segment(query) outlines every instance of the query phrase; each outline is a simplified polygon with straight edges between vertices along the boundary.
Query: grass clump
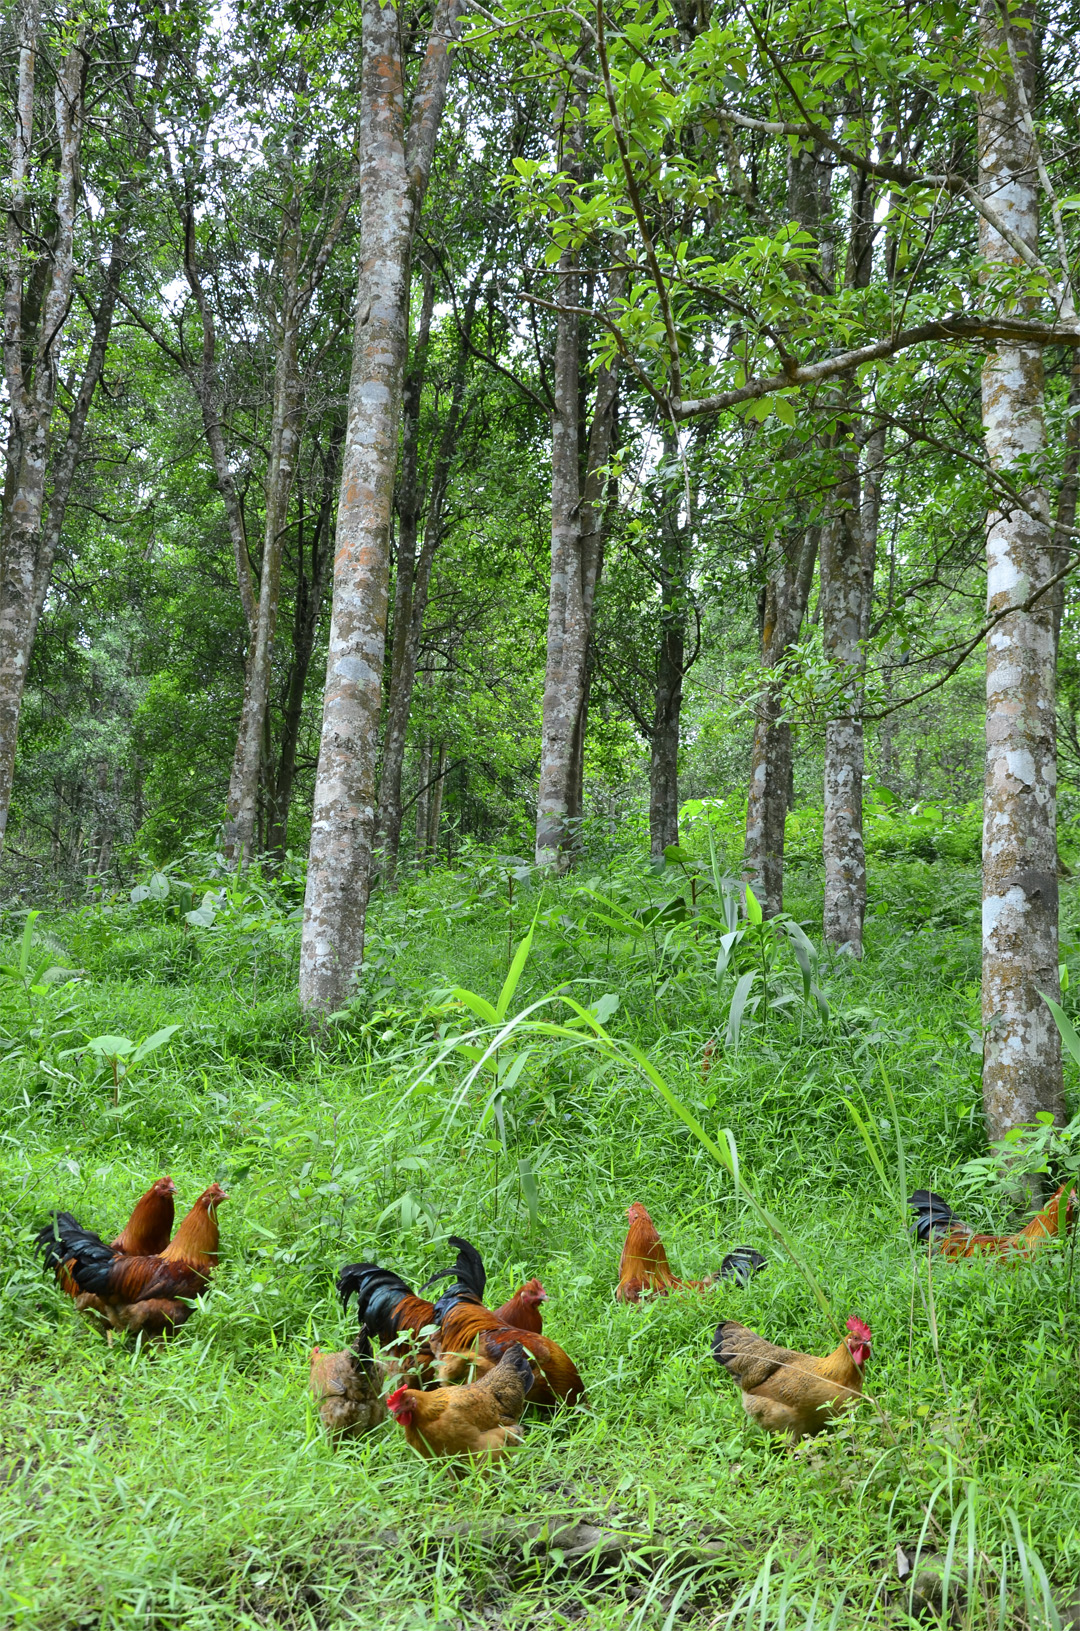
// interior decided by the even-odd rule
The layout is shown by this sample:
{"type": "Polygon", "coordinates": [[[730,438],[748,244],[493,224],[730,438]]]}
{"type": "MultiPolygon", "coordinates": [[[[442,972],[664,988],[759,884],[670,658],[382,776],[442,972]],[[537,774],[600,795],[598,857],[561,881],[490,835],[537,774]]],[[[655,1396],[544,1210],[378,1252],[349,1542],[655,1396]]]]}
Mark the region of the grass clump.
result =
{"type": "MultiPolygon", "coordinates": [[[[216,880],[192,876],[183,912],[152,898],[34,920],[26,969],[3,984],[0,1176],[0,1531],[0,1619],[16,1627],[495,1626],[788,1627],[930,1623],[1028,1627],[1059,1624],[1080,1575],[1077,1324],[1069,1247],[1016,1270],[977,1260],[946,1265],[914,1257],[903,1208],[906,1187],[935,1186],[981,1223],[1007,1219],[991,1185],[964,1188],[963,1166],[980,1155],[976,879],[961,863],[896,853],[876,865],[865,963],[816,958],[810,998],[790,946],[739,942],[718,974],[724,923],[724,835],[703,833],[662,876],[612,846],[558,885],[536,881],[515,859],[475,852],[461,869],[420,876],[371,908],[369,957],[353,1006],[316,1040],[302,1023],[295,996],[296,898],[257,878],[231,890],[210,924],[187,921],[216,880]],[[411,1456],[394,1424],[331,1453],[304,1391],[311,1343],[338,1346],[351,1328],[333,1299],[340,1262],[377,1256],[416,1284],[448,1259],[447,1233],[473,1238],[487,1259],[494,1303],[535,1272],[551,1292],[544,1323],[585,1375],[591,1409],[530,1422],[525,1450],[487,1475],[459,1481],[411,1456]],[[203,1308],[160,1353],[105,1347],[34,1265],[29,1232],[57,1204],[102,1230],[118,1227],[142,1187],[167,1170],[186,1204],[213,1179],[227,1185],[223,1261],[203,1308]],[[794,1455],[746,1432],[736,1390],[708,1357],[715,1323],[733,1316],[774,1340],[824,1353],[849,1312],[874,1327],[867,1401],[851,1420],[794,1455]],[[734,1244],[755,1244],[771,1263],[750,1285],[627,1308],[612,1299],[628,1204],[647,1203],[678,1272],[699,1278],[734,1244]],[[179,1027],[119,1086],[92,1037],[146,1038],[179,1027]],[[738,984],[756,968],[737,1027],[731,1023],[738,984]],[[638,1054],[706,1140],[674,1112],[638,1054]],[[531,931],[528,954],[507,986],[513,955],[531,931]]],[[[819,880],[809,863],[794,873],[791,915],[818,942],[819,880]]],[[[16,970],[25,930],[17,919],[0,960],[16,970]]]]}

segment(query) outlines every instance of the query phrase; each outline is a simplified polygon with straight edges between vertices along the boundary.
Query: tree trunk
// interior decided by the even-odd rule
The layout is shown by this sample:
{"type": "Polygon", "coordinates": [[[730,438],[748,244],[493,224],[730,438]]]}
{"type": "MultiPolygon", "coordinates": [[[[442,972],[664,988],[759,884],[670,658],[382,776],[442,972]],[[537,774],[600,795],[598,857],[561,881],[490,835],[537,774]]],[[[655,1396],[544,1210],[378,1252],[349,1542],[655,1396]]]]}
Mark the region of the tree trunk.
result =
{"type": "MultiPolygon", "coordinates": [[[[678,844],[678,760],[683,689],[688,594],[686,544],[691,521],[689,515],[682,524],[678,514],[682,493],[669,475],[660,515],[660,638],[657,656],[655,701],[650,740],[650,850],[653,861],[662,861],[666,846],[678,844]]],[[[678,438],[673,426],[663,426],[664,462],[669,471],[678,457],[678,438]]]]}
{"type": "MultiPolygon", "coordinates": [[[[1053,597],[1047,593],[1028,611],[1016,610],[996,624],[986,643],[986,765],[984,801],[982,1010],[984,1031],[983,1095],[988,1137],[994,1141],[1046,1111],[1062,1121],[1064,1113],[1060,1037],[1040,992],[1058,998],[1058,896],[1056,826],[1055,655],[1053,597]]],[[[985,361],[982,378],[982,416],[988,459],[1023,491],[1029,509],[990,510],[987,520],[987,594],[990,613],[1021,605],[1053,571],[1054,554],[1046,492],[1030,483],[1028,460],[1037,468],[1045,445],[1043,414],[1043,360],[1040,347],[999,343],[985,361]]],[[[1016,83],[1006,74],[1002,83],[979,96],[979,185],[1007,226],[1033,249],[1038,241],[1039,203],[1034,145],[1027,131],[1016,83]]],[[[1029,8],[1023,7],[1024,28],[1010,25],[1030,104],[1033,99],[1034,65],[1029,8]]],[[[987,269],[1018,264],[1015,252],[982,220],[979,247],[987,269]]],[[[984,50],[1000,55],[1005,38],[995,0],[983,0],[980,21],[984,50]]]]}
{"type": "Polygon", "coordinates": [[[415,834],[414,854],[418,862],[422,860],[426,851],[427,842],[432,771],[432,745],[430,736],[426,731],[422,739],[419,772],[419,787],[416,799],[415,834]]]}
{"type": "Polygon", "coordinates": [[[382,838],[382,877],[387,888],[394,888],[403,817],[401,783],[407,735],[434,557],[443,534],[442,519],[464,397],[469,344],[481,282],[486,273],[483,268],[470,289],[462,319],[461,335],[447,416],[440,438],[431,478],[419,562],[415,558],[417,528],[414,516],[411,541],[412,556],[407,592],[395,597],[395,633],[391,683],[379,794],[378,830],[382,838]]]}
{"type": "Polygon", "coordinates": [[[270,796],[266,849],[273,858],[283,862],[287,851],[288,817],[294,782],[305,692],[324,598],[329,551],[328,544],[333,505],[332,486],[335,479],[344,426],[335,427],[325,468],[325,483],[310,547],[310,575],[305,567],[303,530],[298,528],[297,582],[293,634],[293,653],[286,684],[281,741],[277,770],[270,796]]]}
{"type": "Polygon", "coordinates": [[[274,636],[280,597],[281,573],[290,496],[301,437],[300,386],[298,376],[298,321],[296,277],[296,232],[291,230],[285,273],[278,355],[275,369],[271,434],[266,480],[264,533],[254,625],[246,666],[243,702],[227,800],[223,848],[228,862],[243,867],[255,854],[259,787],[264,765],[264,735],[269,705],[274,636]]]}
{"type": "MultiPolygon", "coordinates": [[[[30,171],[33,125],[37,18],[31,5],[20,7],[18,26],[18,83],[5,249],[4,365],[9,415],[4,492],[0,521],[0,847],[6,829],[13,778],[19,716],[36,629],[48,585],[51,556],[75,466],[86,414],[79,418],[84,391],[77,397],[58,474],[61,481],[56,527],[43,532],[46,480],[59,370],[60,335],[69,312],[74,278],[74,234],[79,188],[78,162],[82,131],[86,28],[77,29],[58,75],[54,97],[58,159],[53,208],[56,224],[48,250],[50,264],[47,289],[34,334],[27,331],[24,290],[32,178],[30,171]]],[[[104,355],[104,338],[99,354],[93,342],[84,377],[92,396],[104,355]]],[[[110,322],[116,290],[107,311],[110,322]]]]}
{"type": "Polygon", "coordinates": [[[797,640],[806,611],[817,556],[820,528],[809,527],[781,550],[778,563],[767,579],[761,629],[763,681],[758,697],[752,756],[744,855],[752,887],[767,918],[783,911],[784,831],[792,778],[792,730],[783,716],[783,686],[775,671],[797,640]]]}
{"type": "MultiPolygon", "coordinates": [[[[821,610],[824,652],[834,666],[843,697],[840,714],[826,722],[823,847],[825,868],[824,933],[830,944],[861,958],[866,900],[866,871],[863,827],[864,732],[861,715],[865,651],[862,642],[868,629],[872,600],[879,490],[876,465],[864,507],[860,481],[855,390],[849,386],[845,393],[853,410],[850,422],[838,424],[834,437],[839,455],[839,470],[831,514],[823,530],[821,552],[821,610]]],[[[845,278],[848,288],[868,287],[872,270],[875,192],[867,175],[851,171],[851,228],[845,278]]]]}
{"type": "MultiPolygon", "coordinates": [[[[570,863],[574,823],[581,815],[581,776],[587,703],[589,647],[596,588],[602,568],[605,473],[613,445],[617,391],[617,365],[598,369],[583,485],[580,473],[580,319],[575,312],[559,311],[554,374],[555,407],[552,419],[552,519],[551,570],[535,856],[536,864],[565,870],[570,863]]],[[[567,249],[559,263],[559,302],[562,307],[580,305],[580,277],[572,251],[567,249]]],[[[622,273],[611,279],[611,295],[616,298],[624,284],[622,273]]],[[[576,154],[576,128],[568,125],[567,146],[576,154]]]]}
{"type": "Polygon", "coordinates": [[[456,16],[457,0],[439,0],[415,96],[412,126],[405,144],[399,14],[394,0],[362,0],[363,57],[361,99],[361,213],[362,253],[337,532],[332,612],[320,753],[316,782],[300,961],[300,997],[310,1012],[329,1012],[348,1000],[352,978],[363,957],[365,913],[371,877],[374,807],[387,611],[390,527],[406,356],[412,243],[430,170],[449,74],[448,38],[456,16]]]}
{"type": "MultiPolygon", "coordinates": [[[[767,573],[761,622],[763,679],[757,702],[749,785],[744,860],[753,890],[767,918],[783,911],[784,833],[792,779],[792,732],[783,715],[783,685],[777,671],[797,640],[806,613],[821,531],[815,526],[801,529],[783,543],[767,573]]],[[[821,224],[829,202],[829,169],[820,149],[806,149],[788,156],[788,211],[790,219],[821,239],[821,224]]]]}
{"type": "Polygon", "coordinates": [[[438,753],[436,779],[432,788],[426,847],[428,857],[433,861],[437,859],[441,813],[446,777],[446,745],[441,743],[438,753]]]}
{"type": "Polygon", "coordinates": [[[825,868],[824,933],[830,944],[861,958],[866,895],[866,874],[862,827],[864,743],[860,701],[865,657],[860,641],[864,618],[864,570],[857,452],[849,427],[841,432],[840,472],[835,489],[833,513],[822,530],[820,588],[824,651],[836,670],[843,697],[840,712],[826,723],[824,787],[824,854],[825,868]]]}

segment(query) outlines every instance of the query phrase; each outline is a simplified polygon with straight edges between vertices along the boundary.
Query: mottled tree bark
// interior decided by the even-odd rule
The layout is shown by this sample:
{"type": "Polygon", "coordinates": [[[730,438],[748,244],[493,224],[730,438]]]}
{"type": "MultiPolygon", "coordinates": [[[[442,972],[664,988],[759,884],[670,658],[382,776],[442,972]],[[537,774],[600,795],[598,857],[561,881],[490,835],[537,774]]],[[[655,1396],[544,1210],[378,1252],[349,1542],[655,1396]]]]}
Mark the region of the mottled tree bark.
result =
{"type": "Polygon", "coordinates": [[[458,0],[439,0],[416,90],[411,128],[406,143],[399,15],[394,0],[362,0],[363,54],[360,119],[362,252],[337,531],[332,612],[320,750],[314,804],[300,961],[300,999],[311,1012],[328,1012],[348,1000],[353,974],[362,961],[366,907],[371,878],[375,791],[387,612],[390,527],[408,335],[408,313],[412,247],[444,104],[450,65],[447,48],[458,0]]]}
{"type": "Polygon", "coordinates": [[[820,529],[811,525],[780,548],[777,564],[768,574],[764,596],[761,635],[763,681],[758,696],[752,751],[744,856],[752,888],[768,918],[783,911],[784,830],[792,777],[792,745],[790,724],[783,718],[783,687],[776,669],[797,641],[808,602],[817,557],[820,529]]]}
{"type": "Polygon", "coordinates": [[[294,783],[306,685],[320,618],[328,573],[330,528],[333,508],[332,488],[335,482],[344,426],[334,429],[325,463],[323,491],[308,545],[301,513],[297,531],[297,579],[293,626],[292,655],[286,682],[279,755],[268,800],[268,824],[266,848],[280,862],[286,855],[289,811],[294,783]]]}
{"type": "MultiPolygon", "coordinates": [[[[1058,895],[1056,829],[1055,644],[1052,594],[1044,595],[1028,612],[1018,609],[1054,570],[1048,499],[1020,462],[1037,461],[1045,446],[1042,349],[1000,343],[985,361],[982,378],[982,416],[988,459],[1024,492],[1027,508],[993,508],[987,518],[987,594],[990,613],[1018,607],[995,625],[986,642],[986,765],[984,802],[982,1011],[984,1031],[983,1097],[988,1135],[993,1141],[1045,1111],[1064,1119],[1060,1038],[1040,992],[1058,997],[1058,895]]],[[[1024,120],[1016,82],[1009,78],[979,97],[979,185],[1007,227],[1032,249],[1038,244],[1039,208],[1035,149],[1024,120]]],[[[1009,25],[1030,103],[1035,77],[1029,9],[1020,8],[1026,28],[1009,25]]],[[[980,221],[980,251],[988,269],[1018,264],[1016,253],[985,221],[980,221]]],[[[996,0],[981,0],[981,36],[985,49],[1001,52],[1004,31],[996,0]]]]}
{"type": "MultiPolygon", "coordinates": [[[[765,916],[773,916],[783,910],[784,831],[792,781],[792,739],[790,726],[783,716],[783,687],[778,669],[798,639],[809,598],[821,529],[815,526],[799,529],[779,546],[767,568],[761,620],[762,685],[758,694],[752,752],[743,861],[765,916]]],[[[828,209],[830,171],[820,151],[807,149],[788,158],[788,210],[790,218],[818,236],[823,262],[831,260],[831,247],[822,239],[822,220],[828,209]]]]}
{"type": "MultiPolygon", "coordinates": [[[[538,865],[565,870],[571,861],[572,824],[581,814],[581,769],[587,701],[589,646],[596,587],[602,567],[605,472],[613,446],[617,381],[616,365],[598,370],[583,484],[580,472],[580,321],[576,313],[559,311],[554,374],[555,406],[552,419],[552,478],[551,569],[535,858],[538,865]]],[[[559,264],[559,305],[580,306],[580,277],[572,251],[566,251],[559,264]]],[[[613,296],[622,288],[621,279],[612,279],[613,296]]]]}
{"type": "MultiPolygon", "coordinates": [[[[835,668],[842,699],[839,713],[826,723],[823,848],[825,872],[824,933],[829,943],[858,957],[862,956],[866,892],[866,870],[863,828],[864,733],[861,715],[865,652],[862,642],[868,629],[872,596],[879,498],[876,469],[864,502],[860,481],[856,392],[850,387],[845,390],[853,411],[851,419],[838,425],[835,436],[840,465],[830,515],[824,527],[821,546],[821,612],[824,652],[835,668]]],[[[845,279],[848,288],[867,288],[872,271],[874,191],[869,176],[851,172],[851,224],[845,279]]]]}
{"type": "MultiPolygon", "coordinates": [[[[9,416],[5,458],[5,481],[0,519],[0,846],[5,833],[11,797],[19,717],[36,629],[46,594],[61,520],[75,468],[89,401],[100,375],[116,295],[111,266],[86,368],[56,472],[61,487],[54,499],[52,525],[45,525],[45,493],[50,451],[50,434],[58,383],[61,334],[69,314],[74,280],[74,237],[79,185],[78,162],[82,134],[86,28],[76,30],[58,73],[53,99],[56,123],[55,186],[51,202],[54,226],[46,251],[49,263],[36,324],[26,311],[26,260],[31,244],[41,246],[30,225],[31,199],[37,184],[31,170],[38,18],[32,0],[26,0],[19,10],[16,27],[19,61],[5,249],[3,352],[9,416]]],[[[118,280],[120,256],[113,259],[118,280]]]]}
{"type": "Polygon", "coordinates": [[[464,400],[469,345],[484,269],[471,285],[462,318],[461,335],[446,418],[443,425],[429,485],[421,551],[416,558],[417,527],[414,518],[411,539],[411,559],[406,591],[395,595],[394,657],[379,791],[378,830],[383,844],[382,873],[384,884],[394,888],[403,817],[401,784],[407,734],[435,554],[443,536],[443,515],[464,400]]]}
{"type": "Polygon", "coordinates": [[[826,723],[824,788],[824,857],[825,866],[824,933],[830,944],[861,957],[866,895],[866,872],[862,828],[864,745],[860,703],[865,656],[860,642],[863,627],[865,594],[858,459],[853,437],[844,433],[840,450],[841,472],[834,491],[833,512],[822,531],[820,577],[823,644],[826,656],[835,667],[843,698],[836,715],[826,723]]]}

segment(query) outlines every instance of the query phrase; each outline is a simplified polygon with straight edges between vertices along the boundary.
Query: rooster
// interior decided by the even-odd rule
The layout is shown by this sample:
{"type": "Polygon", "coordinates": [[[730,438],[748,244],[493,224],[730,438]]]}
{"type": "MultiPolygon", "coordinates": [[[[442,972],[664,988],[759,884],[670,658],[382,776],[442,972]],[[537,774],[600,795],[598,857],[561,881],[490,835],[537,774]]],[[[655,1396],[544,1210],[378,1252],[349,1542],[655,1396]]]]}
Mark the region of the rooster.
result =
{"type": "Polygon", "coordinates": [[[351,1347],[341,1352],[325,1353],[316,1345],[311,1354],[309,1386],[324,1427],[332,1443],[340,1439],[360,1437],[387,1419],[387,1407],[381,1396],[382,1367],[374,1360],[369,1337],[362,1331],[351,1347]]]}
{"type": "Polygon", "coordinates": [[[77,1288],[76,1308],[99,1315],[110,1338],[114,1330],[141,1332],[148,1337],[161,1336],[185,1323],[192,1311],[191,1301],[203,1292],[217,1263],[219,1243],[217,1207],[229,1197],[215,1182],[196,1200],[170,1244],[158,1254],[127,1255],[111,1247],[61,1214],[50,1231],[43,1231],[46,1269],[59,1257],[77,1288]]]}
{"type": "MultiPolygon", "coordinates": [[[[122,1232],[111,1244],[111,1249],[125,1255],[157,1255],[168,1245],[173,1225],[175,1184],[172,1178],[166,1175],[158,1180],[138,1200],[122,1232]]],[[[61,1229],[78,1231],[89,1236],[90,1231],[84,1231],[70,1212],[57,1213],[36,1235],[36,1249],[43,1254],[45,1269],[52,1269],[62,1290],[74,1299],[79,1295],[79,1289],[71,1275],[70,1268],[58,1250],[61,1229]]]]}
{"type": "Polygon", "coordinates": [[[414,1390],[402,1385],[387,1397],[387,1408],[404,1430],[407,1441],[424,1459],[445,1458],[494,1459],[522,1442],[520,1419],[526,1397],[534,1387],[534,1373],[521,1345],[512,1341],[493,1368],[476,1381],[457,1387],[441,1386],[429,1391],[414,1390]]]}
{"type": "Polygon", "coordinates": [[[956,1215],[941,1197],[928,1190],[915,1191],[907,1204],[916,1212],[915,1230],[920,1243],[933,1243],[940,1254],[950,1259],[985,1254],[1001,1257],[1031,1257],[1047,1238],[1059,1236],[1063,1212],[1066,1236],[1075,1222],[1076,1192],[1071,1188],[1065,1200],[1067,1184],[1063,1184],[1020,1232],[1007,1236],[980,1234],[956,1215]]]}
{"type": "Polygon", "coordinates": [[[828,1420],[849,1408],[862,1393],[864,1368],[870,1356],[872,1337],[869,1326],[853,1315],[846,1323],[850,1334],[831,1354],[819,1357],[775,1346],[733,1320],[721,1323],[715,1334],[712,1349],[714,1360],[738,1382],[745,1412],[764,1432],[789,1433],[793,1442],[822,1430],[828,1420]]]}
{"type": "Polygon", "coordinates": [[[562,1400],[571,1404],[584,1398],[584,1386],[578,1370],[562,1348],[544,1335],[507,1325],[482,1302],[487,1277],[480,1254],[468,1241],[451,1235],[448,1243],[458,1248],[454,1282],[434,1305],[438,1332],[432,1339],[432,1348],[439,1359],[439,1377],[445,1383],[463,1376],[471,1364],[480,1376],[499,1363],[505,1353],[516,1341],[528,1352],[537,1370],[530,1402],[551,1406],[562,1400]]]}
{"type": "Polygon", "coordinates": [[[620,1260],[616,1300],[637,1304],[645,1292],[665,1297],[672,1290],[706,1291],[720,1281],[729,1280],[745,1286],[753,1275],[767,1266],[766,1259],[751,1247],[739,1247],[724,1257],[716,1274],[699,1281],[683,1281],[672,1272],[663,1244],[647,1210],[641,1203],[634,1203],[628,1210],[629,1227],[620,1260]]]}
{"type": "Polygon", "coordinates": [[[344,1266],[338,1275],[336,1284],[343,1308],[347,1309],[352,1296],[356,1296],[361,1335],[379,1342],[388,1373],[414,1376],[422,1383],[432,1379],[434,1360],[429,1343],[422,1333],[429,1332],[436,1324],[435,1305],[417,1296],[398,1275],[372,1262],[344,1266]],[[393,1357],[388,1359],[385,1350],[392,1350],[393,1357]]]}
{"type": "Polygon", "coordinates": [[[542,1317],[539,1305],[549,1297],[539,1279],[533,1278],[524,1284],[511,1299],[494,1310],[495,1316],[505,1324],[535,1334],[542,1334],[542,1317]]]}

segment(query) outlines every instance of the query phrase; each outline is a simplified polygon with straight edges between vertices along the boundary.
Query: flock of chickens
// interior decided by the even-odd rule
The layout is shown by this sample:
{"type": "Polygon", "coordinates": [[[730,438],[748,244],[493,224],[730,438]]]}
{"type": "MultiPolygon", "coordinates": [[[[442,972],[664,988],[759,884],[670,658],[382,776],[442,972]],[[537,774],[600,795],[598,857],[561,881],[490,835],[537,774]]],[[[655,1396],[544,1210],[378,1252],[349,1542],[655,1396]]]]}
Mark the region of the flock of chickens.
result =
{"type": "MultiPolygon", "coordinates": [[[[422,1457],[490,1461],[522,1442],[521,1420],[526,1402],[547,1407],[584,1403],[586,1390],[576,1365],[561,1346],[543,1334],[541,1306],[548,1296],[539,1280],[531,1279],[497,1310],[483,1305],[487,1271],[472,1243],[451,1235],[457,1261],[428,1280],[420,1291],[450,1281],[434,1302],[427,1301],[390,1270],[373,1262],[346,1265],[336,1284],[344,1308],[356,1297],[360,1330],[345,1351],[311,1354],[310,1388],[330,1440],[360,1436],[393,1416],[409,1443],[422,1457]]],[[[139,1199],[123,1232],[108,1244],[66,1212],[57,1212],[36,1236],[37,1250],[65,1293],[103,1330],[111,1344],[115,1330],[162,1338],[186,1322],[218,1261],[218,1207],[229,1197],[216,1183],[202,1193],[172,1236],[175,1184],[164,1176],[139,1199]]],[[[732,1319],[720,1323],[713,1338],[712,1356],[739,1386],[745,1412],[761,1429],[799,1441],[851,1406],[859,1398],[873,1339],[869,1326],[853,1315],[836,1350],[820,1357],[773,1345],[732,1319]]],[[[1019,1233],[1007,1237],[978,1234],[931,1191],[918,1191],[910,1199],[918,1240],[948,1259],[986,1253],[1015,1260],[1031,1256],[1048,1238],[1069,1232],[1075,1220],[1076,1193],[1063,1185],[1019,1233]]],[[[679,1291],[704,1292],[723,1281],[742,1286],[768,1264],[754,1248],[740,1247],[726,1255],[716,1273],[700,1281],[684,1281],[673,1274],[662,1242],[644,1205],[631,1205],[615,1297],[626,1304],[679,1291]]]]}

